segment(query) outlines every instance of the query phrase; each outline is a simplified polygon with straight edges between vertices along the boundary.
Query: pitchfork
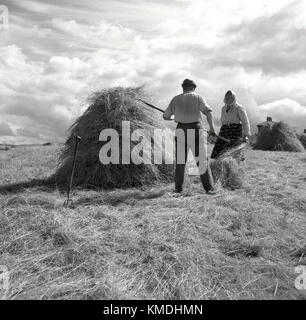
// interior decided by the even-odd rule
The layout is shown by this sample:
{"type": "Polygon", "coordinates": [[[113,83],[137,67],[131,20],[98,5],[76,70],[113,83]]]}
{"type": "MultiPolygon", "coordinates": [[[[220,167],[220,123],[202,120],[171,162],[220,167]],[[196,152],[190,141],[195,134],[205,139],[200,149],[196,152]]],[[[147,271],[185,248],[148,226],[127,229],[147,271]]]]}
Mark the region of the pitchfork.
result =
{"type": "MultiPolygon", "coordinates": [[[[135,99],[139,101],[140,101],[150,107],[154,109],[163,113],[164,113],[164,110],[161,109],[141,99],[135,99]]],[[[224,142],[231,143],[231,140],[225,138],[218,135],[216,135],[216,137],[224,141],[224,142]]],[[[203,129],[204,131],[210,133],[207,131],[209,130],[203,129]]]]}
{"type": "Polygon", "coordinates": [[[75,169],[77,155],[79,144],[81,140],[81,138],[80,136],[76,136],[75,139],[75,144],[74,155],[72,167],[71,171],[70,182],[68,186],[67,193],[67,198],[64,203],[64,207],[68,207],[69,203],[73,203],[72,199],[70,199],[70,193],[72,189],[74,173],[75,169]]]}

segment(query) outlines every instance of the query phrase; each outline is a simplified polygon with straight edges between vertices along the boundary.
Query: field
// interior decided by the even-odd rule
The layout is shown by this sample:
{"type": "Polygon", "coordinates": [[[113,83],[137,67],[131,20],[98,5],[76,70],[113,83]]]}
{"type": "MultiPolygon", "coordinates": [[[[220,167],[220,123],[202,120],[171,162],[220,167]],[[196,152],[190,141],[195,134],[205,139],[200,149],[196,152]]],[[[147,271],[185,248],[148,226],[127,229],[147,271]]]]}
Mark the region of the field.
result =
{"type": "Polygon", "coordinates": [[[14,147],[7,151],[0,151],[0,265],[6,265],[10,271],[10,287],[7,298],[12,299],[304,299],[302,292],[295,289],[295,267],[306,263],[306,153],[267,152],[247,150],[244,168],[247,183],[242,189],[233,191],[222,190],[216,195],[206,195],[203,191],[198,177],[189,177],[183,195],[173,194],[173,184],[135,189],[106,191],[76,189],[73,195],[74,203],[70,208],[64,208],[65,192],[44,185],[32,186],[27,181],[48,177],[56,170],[57,146],[39,147],[14,147]]]}

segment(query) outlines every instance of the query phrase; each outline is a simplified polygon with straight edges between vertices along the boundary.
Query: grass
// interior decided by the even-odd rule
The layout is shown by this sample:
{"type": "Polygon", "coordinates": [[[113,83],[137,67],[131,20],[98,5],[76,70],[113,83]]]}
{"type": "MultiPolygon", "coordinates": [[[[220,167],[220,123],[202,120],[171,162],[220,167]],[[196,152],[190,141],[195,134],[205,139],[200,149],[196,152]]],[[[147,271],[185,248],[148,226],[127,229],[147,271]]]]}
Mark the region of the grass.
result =
{"type": "Polygon", "coordinates": [[[172,194],[173,184],[161,184],[155,187],[107,191],[76,189],[73,194],[74,204],[67,209],[62,206],[66,196],[57,189],[46,186],[33,186],[19,182],[35,179],[42,180],[56,171],[57,146],[44,147],[14,148],[0,153],[0,265],[6,265],[11,273],[8,299],[298,299],[303,298],[302,292],[295,289],[294,282],[297,275],[293,273],[296,265],[305,264],[306,200],[305,153],[268,152],[247,150],[245,168],[247,181],[243,189],[231,191],[221,190],[217,196],[205,195],[197,177],[188,177],[183,195],[172,194]]]}

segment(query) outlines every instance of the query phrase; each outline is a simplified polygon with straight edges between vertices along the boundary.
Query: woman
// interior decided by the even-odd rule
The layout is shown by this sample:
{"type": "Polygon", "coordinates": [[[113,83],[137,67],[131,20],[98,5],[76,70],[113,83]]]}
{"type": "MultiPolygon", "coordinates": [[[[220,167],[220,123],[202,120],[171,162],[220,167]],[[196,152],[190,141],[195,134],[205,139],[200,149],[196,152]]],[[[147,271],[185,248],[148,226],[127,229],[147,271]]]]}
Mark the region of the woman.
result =
{"type": "MultiPolygon", "coordinates": [[[[223,137],[232,141],[236,141],[239,139],[243,138],[243,140],[247,142],[251,134],[250,129],[250,125],[247,114],[245,108],[238,104],[236,94],[232,91],[228,91],[225,96],[224,101],[225,105],[222,109],[221,118],[221,122],[222,124],[219,135],[223,137]]],[[[220,139],[217,139],[216,143],[212,152],[211,158],[216,158],[223,150],[232,144],[227,143],[220,139]]]]}

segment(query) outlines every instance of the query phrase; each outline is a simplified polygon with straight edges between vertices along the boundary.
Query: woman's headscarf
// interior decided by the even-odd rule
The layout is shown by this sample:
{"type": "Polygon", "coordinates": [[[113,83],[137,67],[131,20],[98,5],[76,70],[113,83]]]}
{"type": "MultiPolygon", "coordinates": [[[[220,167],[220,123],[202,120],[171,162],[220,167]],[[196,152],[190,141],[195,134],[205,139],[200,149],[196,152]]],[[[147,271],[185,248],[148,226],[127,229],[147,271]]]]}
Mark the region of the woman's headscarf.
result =
{"type": "Polygon", "coordinates": [[[225,104],[227,108],[228,106],[228,108],[236,104],[237,104],[237,97],[235,93],[236,92],[234,92],[230,90],[225,94],[224,101],[225,104]]]}

